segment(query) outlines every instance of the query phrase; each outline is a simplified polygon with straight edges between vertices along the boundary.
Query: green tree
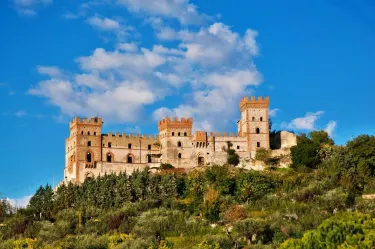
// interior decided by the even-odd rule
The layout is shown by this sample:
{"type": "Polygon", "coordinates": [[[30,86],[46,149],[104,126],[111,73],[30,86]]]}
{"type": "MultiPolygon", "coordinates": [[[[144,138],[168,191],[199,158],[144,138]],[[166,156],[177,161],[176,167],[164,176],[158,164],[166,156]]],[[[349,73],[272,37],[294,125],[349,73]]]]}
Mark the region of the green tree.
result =
{"type": "Polygon", "coordinates": [[[230,165],[236,166],[240,163],[239,156],[234,149],[232,149],[230,148],[234,145],[229,141],[227,141],[227,150],[226,148],[227,154],[227,163],[230,165]]]}
{"type": "Polygon", "coordinates": [[[321,161],[318,154],[318,149],[319,151],[320,146],[318,143],[314,142],[310,139],[304,134],[300,134],[302,135],[297,136],[297,145],[292,147],[291,150],[291,156],[292,162],[291,167],[296,169],[297,168],[301,167],[316,168],[317,166],[321,161]]]}

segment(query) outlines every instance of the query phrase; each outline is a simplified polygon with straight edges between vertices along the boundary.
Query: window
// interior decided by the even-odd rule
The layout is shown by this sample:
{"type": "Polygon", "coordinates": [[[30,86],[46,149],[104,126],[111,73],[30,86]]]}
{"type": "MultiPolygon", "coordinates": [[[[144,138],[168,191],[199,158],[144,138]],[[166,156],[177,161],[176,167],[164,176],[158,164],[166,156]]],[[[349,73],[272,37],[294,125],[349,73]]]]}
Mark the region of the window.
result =
{"type": "Polygon", "coordinates": [[[260,142],[257,142],[257,146],[259,149],[260,145],[260,142]]]}
{"type": "Polygon", "coordinates": [[[180,136],[180,132],[178,132],[178,136],[180,136]]]}
{"type": "Polygon", "coordinates": [[[108,142],[108,147],[111,148],[111,142],[108,142]]]}
{"type": "Polygon", "coordinates": [[[90,132],[88,132],[87,135],[90,135],[90,132]]]}
{"type": "Polygon", "coordinates": [[[256,134],[259,134],[260,133],[260,129],[258,128],[256,128],[256,134]]]}
{"type": "Polygon", "coordinates": [[[88,162],[92,162],[92,154],[89,152],[87,152],[86,157],[86,161],[88,162]]]}
{"type": "Polygon", "coordinates": [[[260,121],[263,121],[263,117],[260,117],[260,121]]]}
{"type": "Polygon", "coordinates": [[[94,135],[96,135],[96,132],[94,132],[94,135]]]}
{"type": "Polygon", "coordinates": [[[152,159],[151,155],[148,155],[147,158],[147,162],[150,163],[152,162],[152,159]]]}
{"type": "Polygon", "coordinates": [[[237,146],[237,149],[240,149],[240,146],[237,146]]]}
{"type": "Polygon", "coordinates": [[[151,150],[151,145],[148,145],[148,150],[151,150]]]}
{"type": "Polygon", "coordinates": [[[174,136],[174,132],[172,132],[172,136],[174,136]]]}
{"type": "Polygon", "coordinates": [[[85,132],[81,131],[81,135],[85,134],[83,133],[85,132]]]}
{"type": "Polygon", "coordinates": [[[187,132],[184,132],[184,136],[187,136],[187,132]]]}
{"type": "Polygon", "coordinates": [[[179,146],[177,147],[182,147],[182,144],[179,140],[177,145],[179,146]]]}
{"type": "Polygon", "coordinates": [[[130,142],[128,145],[128,149],[131,149],[132,148],[132,144],[130,142]]]}
{"type": "Polygon", "coordinates": [[[255,117],[252,117],[252,121],[255,121],[255,117]]]}
{"type": "Polygon", "coordinates": [[[112,157],[111,153],[107,153],[107,162],[112,162],[112,157]]]}
{"type": "Polygon", "coordinates": [[[87,144],[87,146],[91,146],[91,141],[88,141],[87,144]]]}
{"type": "Polygon", "coordinates": [[[178,153],[178,158],[181,159],[181,153],[178,153]]]}

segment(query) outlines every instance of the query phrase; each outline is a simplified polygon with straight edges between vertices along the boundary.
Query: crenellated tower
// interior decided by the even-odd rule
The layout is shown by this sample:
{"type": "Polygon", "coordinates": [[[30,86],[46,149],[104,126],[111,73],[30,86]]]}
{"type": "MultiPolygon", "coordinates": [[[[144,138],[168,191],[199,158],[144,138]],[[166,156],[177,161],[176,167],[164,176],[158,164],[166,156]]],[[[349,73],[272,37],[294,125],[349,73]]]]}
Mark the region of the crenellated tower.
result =
{"type": "Polygon", "coordinates": [[[70,136],[66,140],[66,162],[64,174],[66,180],[70,180],[74,182],[79,182],[81,181],[79,173],[80,168],[96,168],[96,162],[102,161],[101,138],[101,129],[103,124],[102,119],[97,117],[89,119],[76,117],[70,124],[70,136]]]}
{"type": "Polygon", "coordinates": [[[161,151],[163,155],[163,162],[176,163],[174,164],[179,165],[185,159],[191,156],[186,148],[192,148],[191,140],[192,136],[192,132],[193,118],[182,118],[179,120],[176,116],[172,121],[168,116],[158,122],[159,138],[161,145],[161,151]]]}
{"type": "Polygon", "coordinates": [[[269,101],[269,97],[263,98],[259,96],[257,100],[254,95],[250,99],[246,96],[241,100],[239,105],[241,114],[241,118],[238,124],[238,130],[242,136],[245,136],[247,140],[248,151],[253,152],[260,148],[270,149],[269,134],[269,119],[268,115],[269,101]]]}

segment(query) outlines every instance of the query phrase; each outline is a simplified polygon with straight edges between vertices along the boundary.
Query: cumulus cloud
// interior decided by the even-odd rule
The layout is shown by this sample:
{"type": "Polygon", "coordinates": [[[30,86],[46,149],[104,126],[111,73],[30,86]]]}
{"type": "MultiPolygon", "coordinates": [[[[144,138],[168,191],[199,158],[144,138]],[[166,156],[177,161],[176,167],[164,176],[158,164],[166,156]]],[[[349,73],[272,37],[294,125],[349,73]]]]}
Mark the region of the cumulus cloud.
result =
{"type": "Polygon", "coordinates": [[[108,18],[92,17],[88,19],[87,18],[87,23],[94,27],[95,28],[106,31],[111,31],[120,29],[120,24],[118,21],[108,18]]]}
{"type": "Polygon", "coordinates": [[[50,4],[54,1],[52,0],[13,0],[15,8],[19,14],[27,16],[33,16],[37,14],[36,10],[41,6],[45,6],[50,4]]]}
{"type": "Polygon", "coordinates": [[[47,75],[51,77],[58,77],[62,75],[62,74],[59,68],[54,66],[38,66],[37,69],[37,71],[41,74],[47,75]]]}
{"type": "Polygon", "coordinates": [[[315,125],[316,120],[320,118],[324,113],[323,111],[317,111],[319,112],[311,113],[305,113],[307,114],[303,117],[297,118],[292,120],[289,124],[285,125],[283,125],[290,129],[312,130],[316,130],[315,125]]]}
{"type": "Polygon", "coordinates": [[[333,133],[337,125],[337,122],[335,121],[329,121],[329,122],[326,126],[325,131],[329,134],[327,135],[332,136],[333,133]]]}
{"type": "MultiPolygon", "coordinates": [[[[169,116],[178,116],[193,117],[195,121],[195,129],[217,130],[223,129],[238,116],[238,101],[245,95],[252,94],[253,88],[261,84],[263,80],[252,59],[259,54],[259,48],[256,40],[257,32],[248,28],[243,34],[233,31],[231,27],[219,22],[201,26],[196,29],[189,29],[184,26],[180,31],[165,25],[165,19],[172,18],[178,19],[181,23],[190,24],[192,16],[204,18],[188,0],[167,0],[157,1],[158,8],[153,8],[155,1],[146,1],[118,0],[119,3],[124,5],[132,12],[143,12],[151,15],[147,22],[151,24],[160,40],[146,47],[138,41],[115,42],[114,49],[95,48],[91,54],[75,58],[80,70],[74,74],[59,70],[60,74],[44,68],[38,69],[40,73],[46,75],[47,79],[39,82],[29,89],[29,94],[45,98],[53,105],[58,107],[65,116],[86,115],[99,115],[111,122],[136,122],[141,116],[145,106],[151,105],[168,96],[179,94],[183,88],[185,94],[180,96],[180,102],[175,106],[162,106],[153,112],[154,120],[169,116]],[[164,43],[166,39],[173,42],[164,43]],[[226,114],[223,121],[222,113],[226,114]],[[216,121],[220,116],[220,122],[216,121]]],[[[121,24],[93,16],[88,22],[102,30],[116,30],[121,24]]]]}
{"type": "Polygon", "coordinates": [[[275,117],[277,114],[278,111],[279,113],[280,109],[276,108],[273,109],[269,109],[269,116],[271,117],[275,117]]]}
{"type": "Polygon", "coordinates": [[[179,20],[183,24],[200,24],[204,23],[208,16],[198,13],[197,7],[188,0],[157,0],[159,1],[151,0],[117,0],[118,3],[125,6],[129,11],[139,13],[144,13],[148,15],[164,17],[165,18],[171,18],[179,20]]]}
{"type": "Polygon", "coordinates": [[[26,196],[19,198],[7,198],[8,202],[14,207],[20,208],[24,208],[28,205],[30,200],[32,197],[32,195],[28,195],[30,196],[26,196]]]}

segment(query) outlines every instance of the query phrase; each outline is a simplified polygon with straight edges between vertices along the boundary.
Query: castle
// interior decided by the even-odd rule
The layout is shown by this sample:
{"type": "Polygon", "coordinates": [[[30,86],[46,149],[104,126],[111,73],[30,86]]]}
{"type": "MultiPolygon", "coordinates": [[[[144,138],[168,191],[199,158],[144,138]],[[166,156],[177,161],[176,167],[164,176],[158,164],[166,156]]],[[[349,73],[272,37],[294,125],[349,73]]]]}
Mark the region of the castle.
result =
{"type": "MultiPolygon", "coordinates": [[[[249,163],[254,160],[257,149],[261,148],[270,149],[269,119],[268,115],[269,105],[269,97],[262,98],[244,97],[239,104],[241,118],[237,123],[238,129],[237,133],[217,133],[201,131],[192,132],[193,118],[171,119],[167,117],[158,122],[158,129],[159,133],[156,137],[149,135],[111,133],[101,134],[103,121],[98,116],[90,119],[76,117],[70,124],[70,136],[65,140],[66,148],[64,180],[81,184],[86,178],[90,178],[107,173],[131,172],[136,169],[160,167],[161,163],[171,163],[174,167],[187,169],[206,165],[225,164],[227,157],[226,149],[228,140],[232,143],[232,147],[240,157],[242,162],[249,163]]],[[[279,150],[273,150],[272,154],[279,154],[296,144],[296,137],[293,133],[282,131],[279,135],[279,150]]]]}

